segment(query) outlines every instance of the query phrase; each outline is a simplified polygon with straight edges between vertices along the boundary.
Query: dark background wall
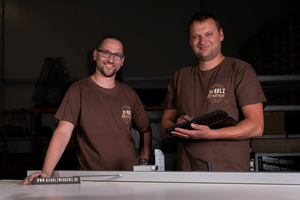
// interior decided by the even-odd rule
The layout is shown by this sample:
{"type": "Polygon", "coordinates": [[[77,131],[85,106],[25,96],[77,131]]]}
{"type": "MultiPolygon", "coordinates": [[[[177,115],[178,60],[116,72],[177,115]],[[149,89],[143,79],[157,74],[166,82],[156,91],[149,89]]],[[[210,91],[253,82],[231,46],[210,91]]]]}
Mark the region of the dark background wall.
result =
{"type": "Polygon", "coordinates": [[[165,0],[161,1],[119,0],[112,1],[90,0],[2,0],[4,6],[3,25],[3,49],[4,53],[2,64],[4,73],[5,91],[1,94],[5,97],[4,109],[30,108],[32,105],[30,101],[35,83],[39,76],[44,60],[48,57],[62,57],[68,62],[70,77],[73,80],[84,78],[90,74],[89,66],[90,52],[96,45],[99,39],[107,35],[116,35],[124,42],[126,59],[122,71],[123,77],[170,77],[176,69],[193,63],[197,61],[188,43],[187,26],[189,20],[192,15],[201,10],[207,10],[216,14],[220,19],[225,35],[225,39],[222,45],[224,56],[239,57],[239,51],[247,39],[258,33],[265,24],[272,20],[291,14],[299,13],[298,1],[294,0],[287,1],[283,0],[254,0],[250,1],[228,0],[165,0]],[[19,96],[23,97],[21,102],[19,96]]]}
{"type": "MultiPolygon", "coordinates": [[[[109,1],[98,0],[0,0],[0,9],[1,24],[0,37],[0,104],[1,110],[28,109],[33,107],[31,100],[35,86],[43,67],[44,61],[49,57],[63,57],[68,63],[69,76],[71,80],[77,80],[85,77],[92,73],[91,62],[91,51],[102,37],[109,35],[115,35],[124,42],[126,59],[121,71],[124,82],[136,89],[142,86],[148,89],[143,96],[142,101],[151,101],[157,95],[163,96],[168,83],[175,70],[187,65],[197,62],[188,42],[188,22],[192,15],[201,10],[211,11],[219,17],[225,34],[225,39],[222,44],[222,51],[225,56],[240,57],[240,51],[249,39],[265,31],[266,24],[292,14],[299,14],[298,0],[253,0],[249,1],[231,0],[116,0],[109,1]]],[[[282,87],[282,81],[274,87],[274,82],[269,82],[269,77],[263,80],[269,94],[276,96],[285,95],[278,105],[284,105],[297,98],[298,106],[288,108],[293,111],[299,111],[299,76],[288,76],[283,80],[286,87],[282,87]],[[292,82],[286,81],[292,78],[292,82]]],[[[160,123],[161,111],[149,112],[154,138],[153,146],[157,147],[161,146],[172,149],[175,145],[166,144],[160,132],[160,123]]],[[[23,156],[24,149],[19,148],[32,143],[21,139],[15,148],[23,153],[20,157],[15,158],[23,169],[22,173],[32,168],[32,161],[23,156]],[[25,165],[26,161],[29,165],[25,165]]],[[[285,30],[280,30],[283,37],[272,41],[288,47],[284,42],[291,37],[285,30]]],[[[40,124],[54,126],[53,112],[45,116],[40,124]]],[[[16,117],[4,116],[0,123],[15,125],[16,117]]],[[[29,136],[34,134],[37,129],[33,125],[31,118],[26,121],[29,128],[29,136]]],[[[299,134],[299,129],[292,120],[285,120],[292,123],[285,126],[299,134]]],[[[277,123],[282,129],[276,127],[276,131],[284,131],[284,116],[279,112],[281,123],[277,123]]],[[[294,39],[298,40],[296,47],[299,55],[299,31],[294,39]]],[[[274,128],[274,120],[270,120],[271,128],[274,128]]],[[[32,147],[27,145],[29,153],[32,153],[32,147]]],[[[267,48],[268,52],[272,54],[272,48],[267,48]]],[[[271,98],[267,97],[271,106],[271,98]]],[[[292,115],[291,119],[299,119],[292,115]]],[[[287,110],[285,106],[280,111],[287,110]]],[[[268,146],[264,142],[262,146],[268,146]]],[[[299,26],[294,29],[299,30],[299,26]]],[[[269,75],[273,75],[271,71],[269,75]]],[[[20,177],[24,177],[23,173],[20,177]]]]}
{"type": "Polygon", "coordinates": [[[68,0],[29,0],[25,1],[17,0],[6,0],[5,5],[5,69],[5,77],[9,79],[37,78],[43,62],[46,57],[63,56],[69,64],[70,71],[72,78],[82,78],[87,76],[87,52],[95,47],[102,36],[113,35],[118,37],[124,42],[126,58],[124,68],[124,76],[147,76],[172,74],[172,66],[181,66],[194,56],[185,52],[190,49],[187,42],[187,22],[192,14],[200,10],[200,2],[195,0],[179,1],[142,1],[134,0],[130,1],[68,0]],[[190,55],[187,59],[184,55],[190,55]]]}

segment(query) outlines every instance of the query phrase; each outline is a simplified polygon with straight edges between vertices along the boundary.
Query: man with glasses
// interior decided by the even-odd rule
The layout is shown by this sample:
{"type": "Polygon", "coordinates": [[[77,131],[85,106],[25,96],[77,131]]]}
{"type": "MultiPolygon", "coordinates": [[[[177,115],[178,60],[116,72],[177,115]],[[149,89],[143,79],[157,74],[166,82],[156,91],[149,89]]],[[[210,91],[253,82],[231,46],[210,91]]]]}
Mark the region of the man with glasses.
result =
{"type": "Polygon", "coordinates": [[[221,52],[221,43],[224,38],[224,34],[218,19],[213,14],[205,12],[200,12],[192,17],[189,24],[189,42],[195,54],[198,58],[199,62],[192,66],[185,67],[176,71],[168,87],[168,91],[163,105],[164,111],[161,123],[163,130],[176,124],[191,120],[196,117],[218,110],[223,110],[238,123],[234,126],[217,129],[211,129],[207,126],[203,125],[193,124],[190,126],[195,130],[189,130],[177,128],[172,133],[173,137],[182,139],[178,142],[177,155],[177,169],[185,171],[208,171],[206,163],[211,163],[211,171],[249,171],[250,165],[250,145],[249,138],[262,135],[264,126],[263,108],[266,104],[266,99],[254,70],[249,64],[237,59],[223,56],[221,52]]]}
{"type": "Polygon", "coordinates": [[[25,185],[33,180],[34,177],[49,177],[54,169],[66,147],[71,137],[73,130],[76,144],[76,151],[80,170],[133,170],[133,166],[139,164],[139,160],[144,158],[149,159],[152,135],[148,116],[139,98],[134,90],[120,82],[115,80],[116,74],[123,64],[125,58],[121,41],[115,37],[105,37],[99,43],[97,47],[93,52],[93,58],[96,63],[96,69],[94,74],[71,85],[66,94],[55,116],[58,121],[58,125],[51,140],[45,159],[44,165],[41,173],[35,173],[30,176],[25,178],[20,184],[25,185]],[[140,132],[140,140],[139,155],[136,151],[135,144],[130,130],[133,125],[140,132]]]}

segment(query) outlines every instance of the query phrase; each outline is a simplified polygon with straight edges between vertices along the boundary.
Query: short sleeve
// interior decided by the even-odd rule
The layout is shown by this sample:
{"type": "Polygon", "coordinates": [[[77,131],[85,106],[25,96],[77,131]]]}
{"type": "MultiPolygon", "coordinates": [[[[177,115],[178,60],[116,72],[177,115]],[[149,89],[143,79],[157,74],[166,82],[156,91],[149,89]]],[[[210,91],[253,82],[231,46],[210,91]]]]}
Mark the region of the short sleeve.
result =
{"type": "Polygon", "coordinates": [[[263,92],[261,85],[255,72],[251,65],[250,66],[249,64],[244,67],[240,68],[238,72],[237,71],[236,87],[236,91],[237,103],[239,107],[242,107],[246,105],[254,104],[262,102],[264,107],[266,106],[267,102],[266,98],[263,92]]]}
{"type": "Polygon", "coordinates": [[[176,71],[170,82],[168,86],[167,93],[163,102],[162,107],[164,109],[177,109],[177,101],[176,103],[177,95],[177,88],[178,82],[177,84],[178,71],[176,71]]]}
{"type": "Polygon", "coordinates": [[[59,108],[54,117],[58,120],[60,121],[62,120],[67,121],[71,123],[75,126],[78,124],[78,119],[80,112],[80,89],[74,85],[71,85],[64,97],[62,102],[59,108]]]}

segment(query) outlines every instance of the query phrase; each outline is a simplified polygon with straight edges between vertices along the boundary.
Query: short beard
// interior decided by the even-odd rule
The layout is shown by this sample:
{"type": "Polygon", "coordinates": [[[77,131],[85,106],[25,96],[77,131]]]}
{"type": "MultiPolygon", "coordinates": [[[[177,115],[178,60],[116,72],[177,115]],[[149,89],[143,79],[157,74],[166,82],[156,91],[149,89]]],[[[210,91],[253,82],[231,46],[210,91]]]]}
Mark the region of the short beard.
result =
{"type": "Polygon", "coordinates": [[[219,52],[215,52],[217,51],[214,52],[211,54],[207,56],[202,56],[202,54],[197,54],[195,53],[199,60],[202,61],[207,61],[212,60],[218,56],[219,54],[219,52]]]}
{"type": "Polygon", "coordinates": [[[109,75],[104,72],[103,67],[99,66],[97,68],[102,75],[108,78],[110,77],[114,77],[112,76],[116,75],[117,72],[116,67],[110,75],[109,73],[109,75]]]}

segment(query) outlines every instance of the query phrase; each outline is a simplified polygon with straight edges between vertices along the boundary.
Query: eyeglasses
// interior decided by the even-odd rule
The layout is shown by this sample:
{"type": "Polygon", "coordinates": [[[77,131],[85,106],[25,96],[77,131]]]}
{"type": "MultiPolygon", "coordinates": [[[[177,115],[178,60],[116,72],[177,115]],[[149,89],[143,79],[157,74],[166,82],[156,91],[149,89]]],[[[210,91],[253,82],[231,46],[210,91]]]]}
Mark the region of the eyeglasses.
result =
{"type": "Polygon", "coordinates": [[[110,58],[111,56],[112,55],[113,55],[113,59],[117,61],[121,61],[124,56],[125,55],[118,54],[120,53],[114,53],[116,54],[109,52],[111,51],[105,50],[103,50],[95,49],[99,52],[101,52],[102,56],[106,58],[110,58]]]}

